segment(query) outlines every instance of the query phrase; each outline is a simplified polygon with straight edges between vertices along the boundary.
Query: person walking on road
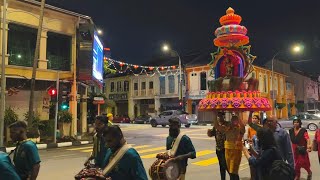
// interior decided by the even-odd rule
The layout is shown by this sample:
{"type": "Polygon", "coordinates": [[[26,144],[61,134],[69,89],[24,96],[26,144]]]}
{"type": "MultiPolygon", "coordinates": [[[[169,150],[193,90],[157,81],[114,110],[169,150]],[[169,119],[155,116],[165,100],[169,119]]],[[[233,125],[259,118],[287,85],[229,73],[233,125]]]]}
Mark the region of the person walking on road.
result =
{"type": "Polygon", "coordinates": [[[257,131],[262,128],[267,128],[271,130],[272,131],[281,156],[286,162],[290,164],[290,165],[294,170],[294,161],[292,147],[290,137],[287,131],[277,126],[277,122],[276,118],[272,117],[269,117],[263,121],[263,127],[260,127],[259,125],[252,123],[250,117],[248,123],[250,127],[257,131]]]}
{"type": "Polygon", "coordinates": [[[312,172],[310,168],[311,167],[308,152],[311,152],[311,142],[307,131],[305,128],[301,128],[302,123],[300,119],[297,119],[293,120],[293,128],[289,130],[289,132],[292,144],[292,148],[294,152],[295,170],[295,176],[296,174],[295,180],[299,180],[301,172],[300,173],[301,168],[304,168],[308,173],[307,180],[311,180],[312,176],[312,172]]]}
{"type": "Polygon", "coordinates": [[[14,149],[14,154],[13,161],[18,174],[22,180],[36,180],[40,169],[40,159],[38,151],[38,149],[35,143],[27,139],[26,132],[27,134],[27,124],[23,121],[17,121],[9,126],[10,130],[10,136],[13,142],[17,142],[15,150],[14,149]]]}
{"type": "MultiPolygon", "coordinates": [[[[212,129],[208,129],[208,133],[207,133],[209,137],[213,137],[214,135],[216,142],[216,154],[218,158],[219,163],[221,180],[226,180],[226,176],[227,168],[225,157],[225,150],[224,143],[226,139],[226,135],[225,134],[214,127],[212,129]]],[[[224,115],[223,113],[218,113],[218,121],[219,125],[224,125],[225,122],[224,115]]]]}
{"type": "Polygon", "coordinates": [[[172,154],[174,157],[168,161],[176,161],[179,165],[181,172],[180,170],[180,175],[179,180],[185,180],[187,166],[188,164],[187,163],[189,158],[194,159],[196,158],[196,152],[191,140],[188,136],[181,133],[180,130],[181,124],[179,118],[171,118],[173,119],[169,119],[169,135],[166,140],[166,149],[168,150],[177,149],[175,150],[177,151],[172,154]]]}
{"type": "Polygon", "coordinates": [[[239,180],[239,169],[241,161],[242,155],[242,150],[243,146],[242,142],[243,136],[245,132],[245,127],[241,120],[240,120],[238,116],[232,116],[231,121],[222,125],[218,123],[218,118],[214,118],[214,125],[216,129],[226,134],[225,149],[225,157],[228,171],[230,176],[230,180],[239,180]]]}
{"type": "Polygon", "coordinates": [[[114,125],[104,128],[103,133],[103,138],[108,148],[103,164],[104,168],[103,173],[106,177],[110,178],[113,180],[148,180],[145,169],[143,165],[142,161],[138,152],[127,143],[119,126],[114,125]]]}
{"type": "Polygon", "coordinates": [[[86,166],[92,159],[94,159],[96,168],[97,167],[102,168],[102,163],[105,157],[105,155],[107,151],[106,144],[104,143],[105,141],[103,140],[102,133],[104,129],[105,128],[112,125],[112,122],[108,121],[107,116],[97,116],[95,120],[95,127],[96,133],[93,137],[93,150],[91,155],[87,161],[85,163],[86,166]]]}
{"type": "Polygon", "coordinates": [[[319,163],[320,165],[320,129],[318,128],[315,133],[315,136],[313,142],[314,149],[313,150],[318,152],[318,157],[319,163]]]}

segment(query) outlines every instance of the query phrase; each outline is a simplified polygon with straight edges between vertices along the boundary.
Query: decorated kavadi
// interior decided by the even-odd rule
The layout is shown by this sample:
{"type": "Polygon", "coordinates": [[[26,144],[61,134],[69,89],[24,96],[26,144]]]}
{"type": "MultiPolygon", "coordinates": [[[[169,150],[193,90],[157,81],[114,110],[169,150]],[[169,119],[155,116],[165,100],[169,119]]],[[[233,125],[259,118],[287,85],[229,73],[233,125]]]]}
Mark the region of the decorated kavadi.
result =
{"type": "Polygon", "coordinates": [[[221,27],[217,28],[215,32],[216,37],[214,40],[214,45],[218,47],[217,51],[211,54],[213,60],[208,64],[212,67],[214,80],[208,81],[209,92],[204,99],[199,102],[199,111],[267,111],[272,109],[268,99],[260,96],[260,92],[258,90],[259,83],[257,79],[248,76],[253,70],[252,64],[256,57],[250,54],[251,45],[247,45],[249,42],[249,37],[245,35],[248,33],[246,27],[240,25],[242,18],[238,15],[235,12],[232,8],[228,8],[225,15],[220,18],[221,27]]]}

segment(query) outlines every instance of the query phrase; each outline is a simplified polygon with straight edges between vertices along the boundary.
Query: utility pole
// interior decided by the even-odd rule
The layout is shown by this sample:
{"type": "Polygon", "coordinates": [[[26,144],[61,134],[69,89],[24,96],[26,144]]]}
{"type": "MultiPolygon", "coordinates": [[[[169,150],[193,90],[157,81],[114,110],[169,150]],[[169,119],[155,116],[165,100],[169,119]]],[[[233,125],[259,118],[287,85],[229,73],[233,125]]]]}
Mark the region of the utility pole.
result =
{"type": "MultiPolygon", "coordinates": [[[[34,115],[33,116],[34,102],[34,93],[35,89],[36,73],[38,63],[40,46],[40,41],[42,29],[43,21],[44,10],[45,4],[45,0],[41,0],[40,15],[39,19],[39,23],[37,35],[36,47],[34,56],[33,67],[31,83],[30,95],[29,104],[29,111],[28,124],[29,128],[31,128],[34,115]]],[[[36,131],[37,133],[37,128],[36,131]]]]}
{"type": "Polygon", "coordinates": [[[59,76],[59,70],[57,73],[56,87],[57,91],[56,98],[57,96],[56,101],[55,114],[54,129],[54,143],[56,143],[57,137],[57,133],[56,135],[57,131],[58,116],[59,104],[59,85],[60,81],[59,76]]]}
{"type": "Polygon", "coordinates": [[[7,0],[2,1],[4,2],[2,12],[3,10],[2,19],[2,57],[1,76],[1,93],[0,116],[0,148],[3,147],[4,143],[3,141],[4,139],[4,123],[5,105],[5,92],[6,86],[5,67],[5,60],[6,50],[5,52],[6,46],[6,23],[7,5],[7,0]]]}

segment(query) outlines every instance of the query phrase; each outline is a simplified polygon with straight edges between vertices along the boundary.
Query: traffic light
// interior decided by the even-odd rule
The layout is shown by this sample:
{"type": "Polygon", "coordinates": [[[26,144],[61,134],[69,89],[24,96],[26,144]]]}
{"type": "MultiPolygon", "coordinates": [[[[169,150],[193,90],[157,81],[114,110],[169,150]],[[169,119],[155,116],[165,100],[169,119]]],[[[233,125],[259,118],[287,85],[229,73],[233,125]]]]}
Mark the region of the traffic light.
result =
{"type": "Polygon", "coordinates": [[[48,94],[49,94],[51,98],[51,102],[57,102],[57,89],[55,88],[51,88],[48,90],[48,94]]]}
{"type": "Polygon", "coordinates": [[[182,106],[183,104],[181,100],[179,103],[179,106],[182,106]]]}
{"type": "Polygon", "coordinates": [[[69,89],[68,85],[62,85],[61,92],[60,90],[61,94],[61,102],[60,109],[63,110],[67,110],[69,109],[70,93],[70,87],[69,89]]]}

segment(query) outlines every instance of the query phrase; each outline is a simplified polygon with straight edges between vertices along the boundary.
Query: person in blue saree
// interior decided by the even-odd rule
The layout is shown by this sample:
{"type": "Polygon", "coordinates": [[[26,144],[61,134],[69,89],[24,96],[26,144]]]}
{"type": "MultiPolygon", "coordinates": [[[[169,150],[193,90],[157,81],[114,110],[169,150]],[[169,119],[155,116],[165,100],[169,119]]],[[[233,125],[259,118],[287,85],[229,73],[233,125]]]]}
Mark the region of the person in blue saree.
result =
{"type": "Polygon", "coordinates": [[[94,159],[95,165],[95,166],[99,168],[103,168],[102,164],[105,157],[105,155],[107,151],[106,145],[103,139],[102,134],[104,128],[112,125],[112,122],[108,121],[108,119],[107,117],[103,115],[104,116],[97,116],[95,120],[95,127],[96,133],[93,137],[93,150],[91,155],[87,161],[85,163],[86,166],[92,159],[94,159]]]}
{"type": "Polygon", "coordinates": [[[11,162],[10,157],[4,152],[0,151],[0,177],[1,179],[14,180],[19,180],[21,179],[17,173],[12,163],[11,162]]]}
{"type": "Polygon", "coordinates": [[[108,148],[103,165],[104,167],[103,173],[106,177],[110,177],[113,180],[148,180],[146,172],[139,154],[136,150],[126,143],[122,132],[119,126],[113,125],[104,129],[103,133],[103,137],[108,148]]]}
{"type": "Polygon", "coordinates": [[[40,169],[40,159],[38,151],[38,149],[35,143],[27,139],[26,132],[27,134],[27,124],[23,121],[17,121],[9,126],[10,130],[10,136],[13,142],[17,142],[15,150],[14,149],[14,154],[13,161],[18,174],[22,180],[36,180],[40,169]]]}

